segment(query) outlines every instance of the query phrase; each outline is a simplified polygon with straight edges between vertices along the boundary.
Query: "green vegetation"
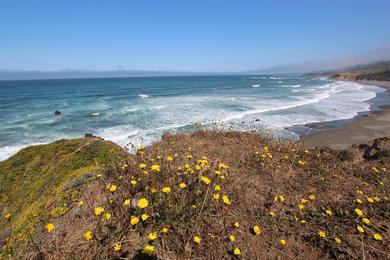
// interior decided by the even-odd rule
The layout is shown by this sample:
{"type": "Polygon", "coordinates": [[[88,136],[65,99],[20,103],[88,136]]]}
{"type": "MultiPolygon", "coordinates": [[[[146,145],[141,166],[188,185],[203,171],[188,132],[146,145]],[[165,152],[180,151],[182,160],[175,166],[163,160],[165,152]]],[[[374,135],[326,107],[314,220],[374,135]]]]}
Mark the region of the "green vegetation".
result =
{"type": "Polygon", "coordinates": [[[90,177],[105,164],[111,163],[116,158],[123,155],[123,150],[114,144],[95,138],[82,138],[84,139],[61,140],[51,144],[34,146],[26,148],[16,154],[7,160],[0,162],[0,212],[2,215],[0,222],[0,234],[2,239],[5,235],[14,234],[27,227],[33,228],[34,222],[37,216],[48,215],[48,211],[61,204],[63,199],[70,196],[78,196],[71,193],[74,188],[90,181],[90,177]]]}

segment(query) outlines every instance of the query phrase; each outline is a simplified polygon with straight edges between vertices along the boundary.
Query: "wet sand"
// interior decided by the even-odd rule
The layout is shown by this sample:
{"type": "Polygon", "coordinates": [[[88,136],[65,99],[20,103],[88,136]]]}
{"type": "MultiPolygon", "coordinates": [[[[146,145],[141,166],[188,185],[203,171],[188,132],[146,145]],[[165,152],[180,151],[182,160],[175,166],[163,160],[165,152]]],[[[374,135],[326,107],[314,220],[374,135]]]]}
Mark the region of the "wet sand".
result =
{"type": "MultiPolygon", "coordinates": [[[[310,127],[321,131],[314,131],[306,135],[302,135],[301,138],[304,147],[311,147],[321,145],[325,145],[331,148],[338,149],[347,148],[354,144],[358,144],[365,143],[375,138],[387,136],[390,136],[390,99],[388,105],[379,107],[379,111],[374,111],[362,116],[357,117],[352,121],[335,128],[327,128],[325,123],[313,124],[310,127]]],[[[379,86],[388,90],[390,90],[390,82],[366,81],[357,81],[357,83],[379,86]]]]}

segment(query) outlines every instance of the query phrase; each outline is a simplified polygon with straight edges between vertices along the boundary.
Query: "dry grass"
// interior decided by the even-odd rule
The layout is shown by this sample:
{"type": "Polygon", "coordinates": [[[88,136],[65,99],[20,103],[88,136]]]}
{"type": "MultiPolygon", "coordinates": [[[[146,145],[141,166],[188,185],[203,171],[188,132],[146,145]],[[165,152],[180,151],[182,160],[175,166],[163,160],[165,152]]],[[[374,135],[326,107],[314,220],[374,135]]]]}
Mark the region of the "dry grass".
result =
{"type": "MultiPolygon", "coordinates": [[[[65,213],[42,221],[30,239],[27,247],[16,247],[8,251],[21,258],[115,258],[119,259],[155,257],[163,259],[209,259],[240,258],[249,259],[282,258],[330,258],[349,259],[390,258],[389,234],[390,216],[389,192],[390,188],[389,168],[390,158],[381,156],[378,160],[363,160],[358,150],[336,151],[319,148],[303,151],[297,143],[272,140],[254,133],[199,131],[191,135],[177,134],[163,136],[163,140],[106,169],[98,180],[83,190],[79,199],[68,203],[65,213]],[[111,213],[111,218],[106,221],[94,214],[95,207],[104,207],[105,213],[111,213]],[[131,216],[140,217],[147,213],[149,218],[135,225],[131,224],[131,216]],[[142,197],[150,202],[146,208],[142,209],[136,205],[142,197]],[[154,245],[154,252],[148,255],[142,252],[146,245],[154,245]],[[46,223],[53,223],[56,229],[50,233],[45,230],[46,223]],[[85,231],[92,231],[93,238],[88,241],[84,238],[85,231]],[[157,239],[152,241],[147,235],[153,232],[157,232],[157,239]],[[256,235],[253,230],[254,225],[261,227],[261,233],[256,235]],[[154,172],[150,169],[152,165],[160,165],[160,171],[154,172]],[[222,201],[224,194],[231,200],[230,206],[222,201]],[[355,212],[355,208],[361,209],[365,214],[359,217],[355,212]],[[194,235],[201,238],[200,244],[193,242],[194,235]],[[171,193],[162,192],[163,187],[171,187],[171,193]],[[381,234],[382,241],[374,239],[373,234],[381,234]],[[200,176],[207,177],[212,183],[206,184],[200,176]],[[360,224],[365,232],[360,234],[356,228],[360,224]],[[370,220],[370,224],[362,223],[363,216],[370,220]],[[123,206],[125,199],[130,199],[130,206],[123,206]],[[121,244],[121,250],[114,251],[115,244],[121,244]],[[284,201],[274,201],[277,196],[283,196],[284,201]],[[240,255],[233,255],[236,248],[240,248],[240,255]],[[319,231],[325,232],[326,236],[321,239],[319,231]],[[140,164],[146,164],[146,170],[140,169],[140,164]],[[215,191],[215,185],[220,185],[221,191],[215,191]],[[188,187],[180,188],[179,183],[185,183],[188,187]],[[111,184],[118,188],[114,191],[110,191],[111,184]],[[164,227],[169,228],[167,233],[161,232],[164,227]],[[230,235],[236,236],[234,241],[229,240],[230,235]],[[357,203],[355,199],[362,199],[362,204],[357,203]],[[214,194],[219,194],[219,200],[214,198],[214,194]],[[342,243],[336,243],[335,238],[339,238],[342,243]],[[239,227],[234,227],[235,222],[239,222],[239,227]],[[286,241],[285,245],[280,244],[282,239],[286,241]],[[82,200],[83,206],[77,205],[82,200]],[[330,216],[326,210],[332,211],[330,216]]],[[[389,150],[390,143],[385,140],[380,145],[389,150]]]]}

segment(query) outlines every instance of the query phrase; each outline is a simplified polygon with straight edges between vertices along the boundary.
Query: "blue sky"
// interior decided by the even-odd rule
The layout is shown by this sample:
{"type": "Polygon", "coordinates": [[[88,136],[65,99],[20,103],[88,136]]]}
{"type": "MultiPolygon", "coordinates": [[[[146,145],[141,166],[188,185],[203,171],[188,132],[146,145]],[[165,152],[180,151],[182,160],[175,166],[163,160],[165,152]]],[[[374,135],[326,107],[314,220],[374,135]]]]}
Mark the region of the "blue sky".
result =
{"type": "Polygon", "coordinates": [[[255,70],[289,64],[329,61],[353,57],[390,46],[390,1],[386,0],[315,1],[311,0],[282,1],[272,0],[267,1],[223,0],[181,0],[175,1],[163,0],[124,1],[116,0],[102,1],[70,0],[30,1],[0,0],[0,70],[57,70],[70,69],[93,70],[114,70],[119,69],[140,70],[193,71],[240,71],[255,70]]]}

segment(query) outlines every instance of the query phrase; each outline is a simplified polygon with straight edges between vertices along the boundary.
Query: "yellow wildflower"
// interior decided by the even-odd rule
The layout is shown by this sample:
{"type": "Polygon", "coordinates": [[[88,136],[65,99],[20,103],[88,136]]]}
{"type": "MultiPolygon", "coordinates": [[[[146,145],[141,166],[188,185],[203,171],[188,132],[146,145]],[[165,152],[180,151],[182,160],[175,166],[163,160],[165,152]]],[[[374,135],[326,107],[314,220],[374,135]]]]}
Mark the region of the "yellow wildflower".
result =
{"type": "Polygon", "coordinates": [[[231,201],[227,195],[223,195],[222,198],[224,203],[228,205],[232,204],[231,203],[231,201]]]}
{"type": "Polygon", "coordinates": [[[80,207],[83,206],[84,202],[85,201],[81,200],[78,202],[78,206],[80,207]]]}
{"type": "Polygon", "coordinates": [[[107,221],[111,218],[111,214],[110,213],[107,213],[103,214],[103,218],[102,216],[103,221],[107,221]]]}
{"type": "Polygon", "coordinates": [[[301,204],[297,207],[301,210],[305,209],[304,208],[304,205],[302,204],[301,204]]]}
{"type": "Polygon", "coordinates": [[[182,183],[179,184],[179,186],[182,190],[183,189],[187,187],[187,184],[182,182],[182,183]]]}
{"type": "Polygon", "coordinates": [[[372,199],[374,199],[374,201],[379,202],[380,200],[380,198],[376,196],[372,199]]]}
{"type": "Polygon", "coordinates": [[[374,201],[372,198],[367,196],[366,198],[369,203],[373,203],[374,201]]]}
{"type": "Polygon", "coordinates": [[[318,233],[321,238],[325,238],[326,237],[326,233],[323,231],[319,231],[318,233]]]}
{"type": "Polygon", "coordinates": [[[225,169],[229,168],[229,166],[223,163],[219,163],[218,166],[219,169],[225,169]]]}
{"type": "Polygon", "coordinates": [[[261,228],[259,226],[255,225],[253,228],[254,233],[257,235],[259,235],[261,232],[261,228]]]}
{"type": "Polygon", "coordinates": [[[203,182],[208,185],[212,182],[211,181],[208,177],[202,176],[200,178],[202,182],[203,182]]]}
{"type": "Polygon", "coordinates": [[[103,174],[96,174],[96,178],[100,178],[102,175],[103,174]]]}
{"type": "Polygon", "coordinates": [[[330,210],[327,210],[325,211],[327,215],[332,216],[333,214],[334,213],[330,210]]]}
{"type": "Polygon", "coordinates": [[[283,203],[285,200],[284,196],[282,195],[278,195],[276,196],[275,196],[274,200],[275,202],[279,201],[283,203]]]}
{"type": "Polygon", "coordinates": [[[132,226],[133,224],[133,226],[139,223],[139,218],[134,216],[132,216],[130,222],[132,226]]]}
{"type": "Polygon", "coordinates": [[[163,189],[162,187],[162,192],[166,193],[170,193],[171,192],[171,188],[169,187],[164,187],[163,189]]]}
{"type": "Polygon", "coordinates": [[[214,191],[220,191],[221,189],[220,185],[216,185],[214,188],[214,191]]]}
{"type": "Polygon", "coordinates": [[[45,226],[47,231],[47,232],[51,233],[50,232],[54,231],[55,227],[53,223],[49,223],[45,226]]]}
{"type": "Polygon", "coordinates": [[[163,227],[161,231],[163,233],[168,233],[169,229],[167,227],[163,227]]]}
{"type": "Polygon", "coordinates": [[[114,251],[120,251],[122,247],[121,248],[121,244],[115,244],[114,247],[114,251]]]}
{"type": "Polygon", "coordinates": [[[222,171],[218,170],[216,170],[214,171],[216,175],[218,175],[222,174],[222,171]]]}
{"type": "Polygon", "coordinates": [[[142,221],[146,221],[148,219],[149,215],[145,213],[141,215],[141,217],[142,221]]]}
{"type": "Polygon", "coordinates": [[[268,213],[272,216],[270,217],[276,217],[276,213],[272,211],[271,211],[268,213]]]}
{"type": "Polygon", "coordinates": [[[357,190],[357,192],[359,195],[363,195],[363,191],[359,190],[357,190]]]}
{"type": "Polygon", "coordinates": [[[370,224],[370,223],[369,219],[365,218],[362,218],[362,221],[366,224],[370,224]]]}
{"type": "Polygon", "coordinates": [[[230,235],[229,238],[230,241],[234,242],[235,240],[235,236],[234,235],[230,235]]]}
{"type": "Polygon", "coordinates": [[[357,215],[359,216],[363,216],[363,211],[358,208],[354,208],[356,209],[354,210],[357,215]]]}
{"type": "Polygon", "coordinates": [[[152,165],[151,168],[152,172],[160,172],[160,166],[155,164],[156,165],[152,165]]]}
{"type": "Polygon", "coordinates": [[[234,255],[240,255],[241,253],[241,252],[239,248],[235,248],[233,251],[234,255]]]}
{"type": "Polygon", "coordinates": [[[301,200],[301,204],[305,204],[309,201],[307,199],[303,198],[301,200]]]}
{"type": "Polygon", "coordinates": [[[12,215],[10,213],[6,213],[4,216],[4,217],[6,220],[10,219],[12,215]]]}
{"type": "Polygon", "coordinates": [[[143,209],[147,207],[149,205],[149,201],[145,198],[140,198],[142,199],[138,200],[137,205],[139,208],[143,209]]]}
{"type": "Polygon", "coordinates": [[[109,189],[110,192],[115,192],[117,190],[117,186],[115,185],[111,185],[109,189]]]}
{"type": "Polygon", "coordinates": [[[153,255],[154,253],[154,246],[150,245],[146,245],[143,249],[143,253],[147,254],[148,255],[153,255]]]}
{"type": "Polygon", "coordinates": [[[144,163],[140,163],[138,166],[139,168],[143,170],[146,169],[147,165],[144,163]]]}
{"type": "Polygon", "coordinates": [[[173,157],[169,156],[165,159],[167,159],[167,161],[173,161],[173,157]]]}
{"type": "Polygon", "coordinates": [[[153,233],[149,233],[148,238],[151,240],[156,240],[158,235],[157,234],[156,232],[151,232],[153,233]]]}
{"type": "Polygon", "coordinates": [[[281,239],[280,242],[284,247],[286,244],[286,240],[285,239],[281,239]]]}
{"type": "Polygon", "coordinates": [[[356,201],[357,203],[362,204],[363,202],[361,199],[357,198],[356,201]]]}
{"type": "Polygon", "coordinates": [[[298,160],[298,162],[297,160],[298,164],[302,165],[302,166],[306,164],[306,162],[302,160],[298,160]]]}
{"type": "Polygon", "coordinates": [[[131,200],[130,199],[126,199],[123,203],[123,206],[130,206],[131,200]]]}
{"type": "Polygon", "coordinates": [[[382,241],[382,236],[380,234],[376,233],[374,234],[373,235],[374,239],[380,241],[382,241]]]}
{"type": "Polygon", "coordinates": [[[92,239],[93,235],[94,234],[90,231],[86,231],[84,234],[85,239],[88,241],[92,239]]]}
{"type": "Polygon", "coordinates": [[[336,237],[335,240],[336,243],[339,244],[342,242],[340,238],[336,237]]]}
{"type": "Polygon", "coordinates": [[[236,222],[232,225],[236,228],[237,228],[241,225],[237,222],[236,222]]]}
{"type": "Polygon", "coordinates": [[[213,194],[213,197],[216,201],[217,200],[221,197],[220,196],[218,193],[214,193],[216,194],[213,194]]]}
{"type": "Polygon", "coordinates": [[[194,235],[193,240],[196,244],[200,244],[201,242],[201,238],[199,236],[195,236],[194,235]]]}
{"type": "Polygon", "coordinates": [[[136,180],[132,180],[129,182],[133,185],[136,185],[137,183],[137,181],[136,180]]]}
{"type": "Polygon", "coordinates": [[[356,228],[360,233],[364,233],[364,231],[363,226],[362,228],[359,224],[356,228]]]}
{"type": "Polygon", "coordinates": [[[309,195],[309,199],[311,200],[315,200],[315,198],[316,198],[314,194],[310,194],[312,195],[309,195]]]}
{"type": "Polygon", "coordinates": [[[94,210],[94,212],[96,216],[100,215],[104,212],[104,208],[102,207],[96,207],[94,210]]]}

